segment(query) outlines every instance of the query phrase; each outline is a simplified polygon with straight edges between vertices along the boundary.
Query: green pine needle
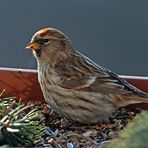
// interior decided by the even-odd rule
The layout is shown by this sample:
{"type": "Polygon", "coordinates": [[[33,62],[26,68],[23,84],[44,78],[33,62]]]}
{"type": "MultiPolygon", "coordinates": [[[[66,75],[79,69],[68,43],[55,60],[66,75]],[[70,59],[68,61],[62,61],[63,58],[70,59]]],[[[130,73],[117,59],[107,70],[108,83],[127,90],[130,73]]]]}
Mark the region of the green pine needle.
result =
{"type": "Polygon", "coordinates": [[[17,147],[28,146],[32,146],[36,143],[35,142],[39,140],[43,134],[44,127],[40,123],[41,119],[41,115],[39,113],[39,109],[33,105],[31,104],[29,104],[27,105],[20,101],[15,101],[13,97],[10,97],[6,98],[1,98],[0,101],[0,130],[1,128],[0,136],[4,138],[2,139],[0,139],[4,141],[4,143],[10,146],[17,147]]]}

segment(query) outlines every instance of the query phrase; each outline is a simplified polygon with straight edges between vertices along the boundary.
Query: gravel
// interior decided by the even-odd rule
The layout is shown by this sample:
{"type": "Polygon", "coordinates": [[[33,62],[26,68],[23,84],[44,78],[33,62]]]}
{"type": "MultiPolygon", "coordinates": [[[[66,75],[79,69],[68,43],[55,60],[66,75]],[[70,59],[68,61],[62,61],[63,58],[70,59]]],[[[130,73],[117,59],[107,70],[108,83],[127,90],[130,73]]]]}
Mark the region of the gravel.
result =
{"type": "Polygon", "coordinates": [[[45,125],[45,133],[41,140],[34,146],[37,147],[44,147],[55,148],[53,147],[62,148],[76,148],[87,147],[91,147],[95,148],[96,147],[103,148],[109,140],[116,138],[118,138],[119,132],[123,129],[124,129],[127,124],[132,121],[132,119],[141,111],[138,109],[133,109],[121,108],[114,112],[110,118],[109,116],[109,120],[108,122],[102,121],[96,124],[92,125],[83,125],[79,123],[75,122],[70,122],[66,119],[57,114],[46,105],[44,105],[42,112],[45,118],[42,122],[41,124],[45,125]]]}

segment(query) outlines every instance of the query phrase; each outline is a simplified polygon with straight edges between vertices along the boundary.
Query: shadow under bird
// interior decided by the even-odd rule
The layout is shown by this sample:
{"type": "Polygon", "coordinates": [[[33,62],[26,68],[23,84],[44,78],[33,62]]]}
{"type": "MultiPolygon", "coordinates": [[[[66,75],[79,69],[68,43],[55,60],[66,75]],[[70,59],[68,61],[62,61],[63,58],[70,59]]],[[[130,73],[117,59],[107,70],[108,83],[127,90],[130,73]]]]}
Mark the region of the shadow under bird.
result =
{"type": "Polygon", "coordinates": [[[130,104],[139,103],[148,103],[148,94],[143,92],[136,88],[114,73],[107,69],[94,63],[88,58],[74,49],[71,42],[68,37],[58,30],[53,28],[44,28],[35,33],[26,48],[31,49],[37,61],[38,67],[38,80],[40,84],[45,100],[54,111],[62,115],[71,120],[77,121],[83,123],[96,123],[101,120],[105,120],[115,111],[119,108],[126,106],[130,104]]]}

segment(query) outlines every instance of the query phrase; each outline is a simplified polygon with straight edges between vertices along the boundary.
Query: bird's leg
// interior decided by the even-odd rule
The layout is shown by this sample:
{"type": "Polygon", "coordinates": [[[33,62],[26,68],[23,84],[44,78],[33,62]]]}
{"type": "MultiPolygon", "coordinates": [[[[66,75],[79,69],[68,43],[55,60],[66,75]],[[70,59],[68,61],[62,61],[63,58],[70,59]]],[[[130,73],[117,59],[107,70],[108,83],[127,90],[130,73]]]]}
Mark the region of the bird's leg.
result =
{"type": "Polygon", "coordinates": [[[69,121],[69,123],[63,127],[63,130],[70,130],[72,125],[76,124],[77,123],[79,122],[75,121],[69,121]]]}

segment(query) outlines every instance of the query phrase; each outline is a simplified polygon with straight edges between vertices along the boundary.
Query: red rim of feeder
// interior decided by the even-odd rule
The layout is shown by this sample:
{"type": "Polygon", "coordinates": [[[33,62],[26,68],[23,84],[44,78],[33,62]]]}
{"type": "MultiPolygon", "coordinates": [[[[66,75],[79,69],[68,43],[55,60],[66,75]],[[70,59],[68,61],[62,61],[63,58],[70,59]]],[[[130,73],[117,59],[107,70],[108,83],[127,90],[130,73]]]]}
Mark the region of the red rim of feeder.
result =
{"type": "MultiPolygon", "coordinates": [[[[3,91],[5,88],[5,92],[4,95],[7,96],[13,96],[17,98],[15,99],[20,99],[27,101],[42,101],[43,103],[44,99],[37,79],[37,70],[22,69],[10,68],[0,68],[0,91],[3,91]]],[[[148,77],[134,76],[126,76],[120,75],[120,76],[133,85],[143,91],[148,93],[148,77]]],[[[148,109],[148,104],[146,104],[140,103],[142,104],[138,104],[137,106],[144,109],[148,109]]]]}

